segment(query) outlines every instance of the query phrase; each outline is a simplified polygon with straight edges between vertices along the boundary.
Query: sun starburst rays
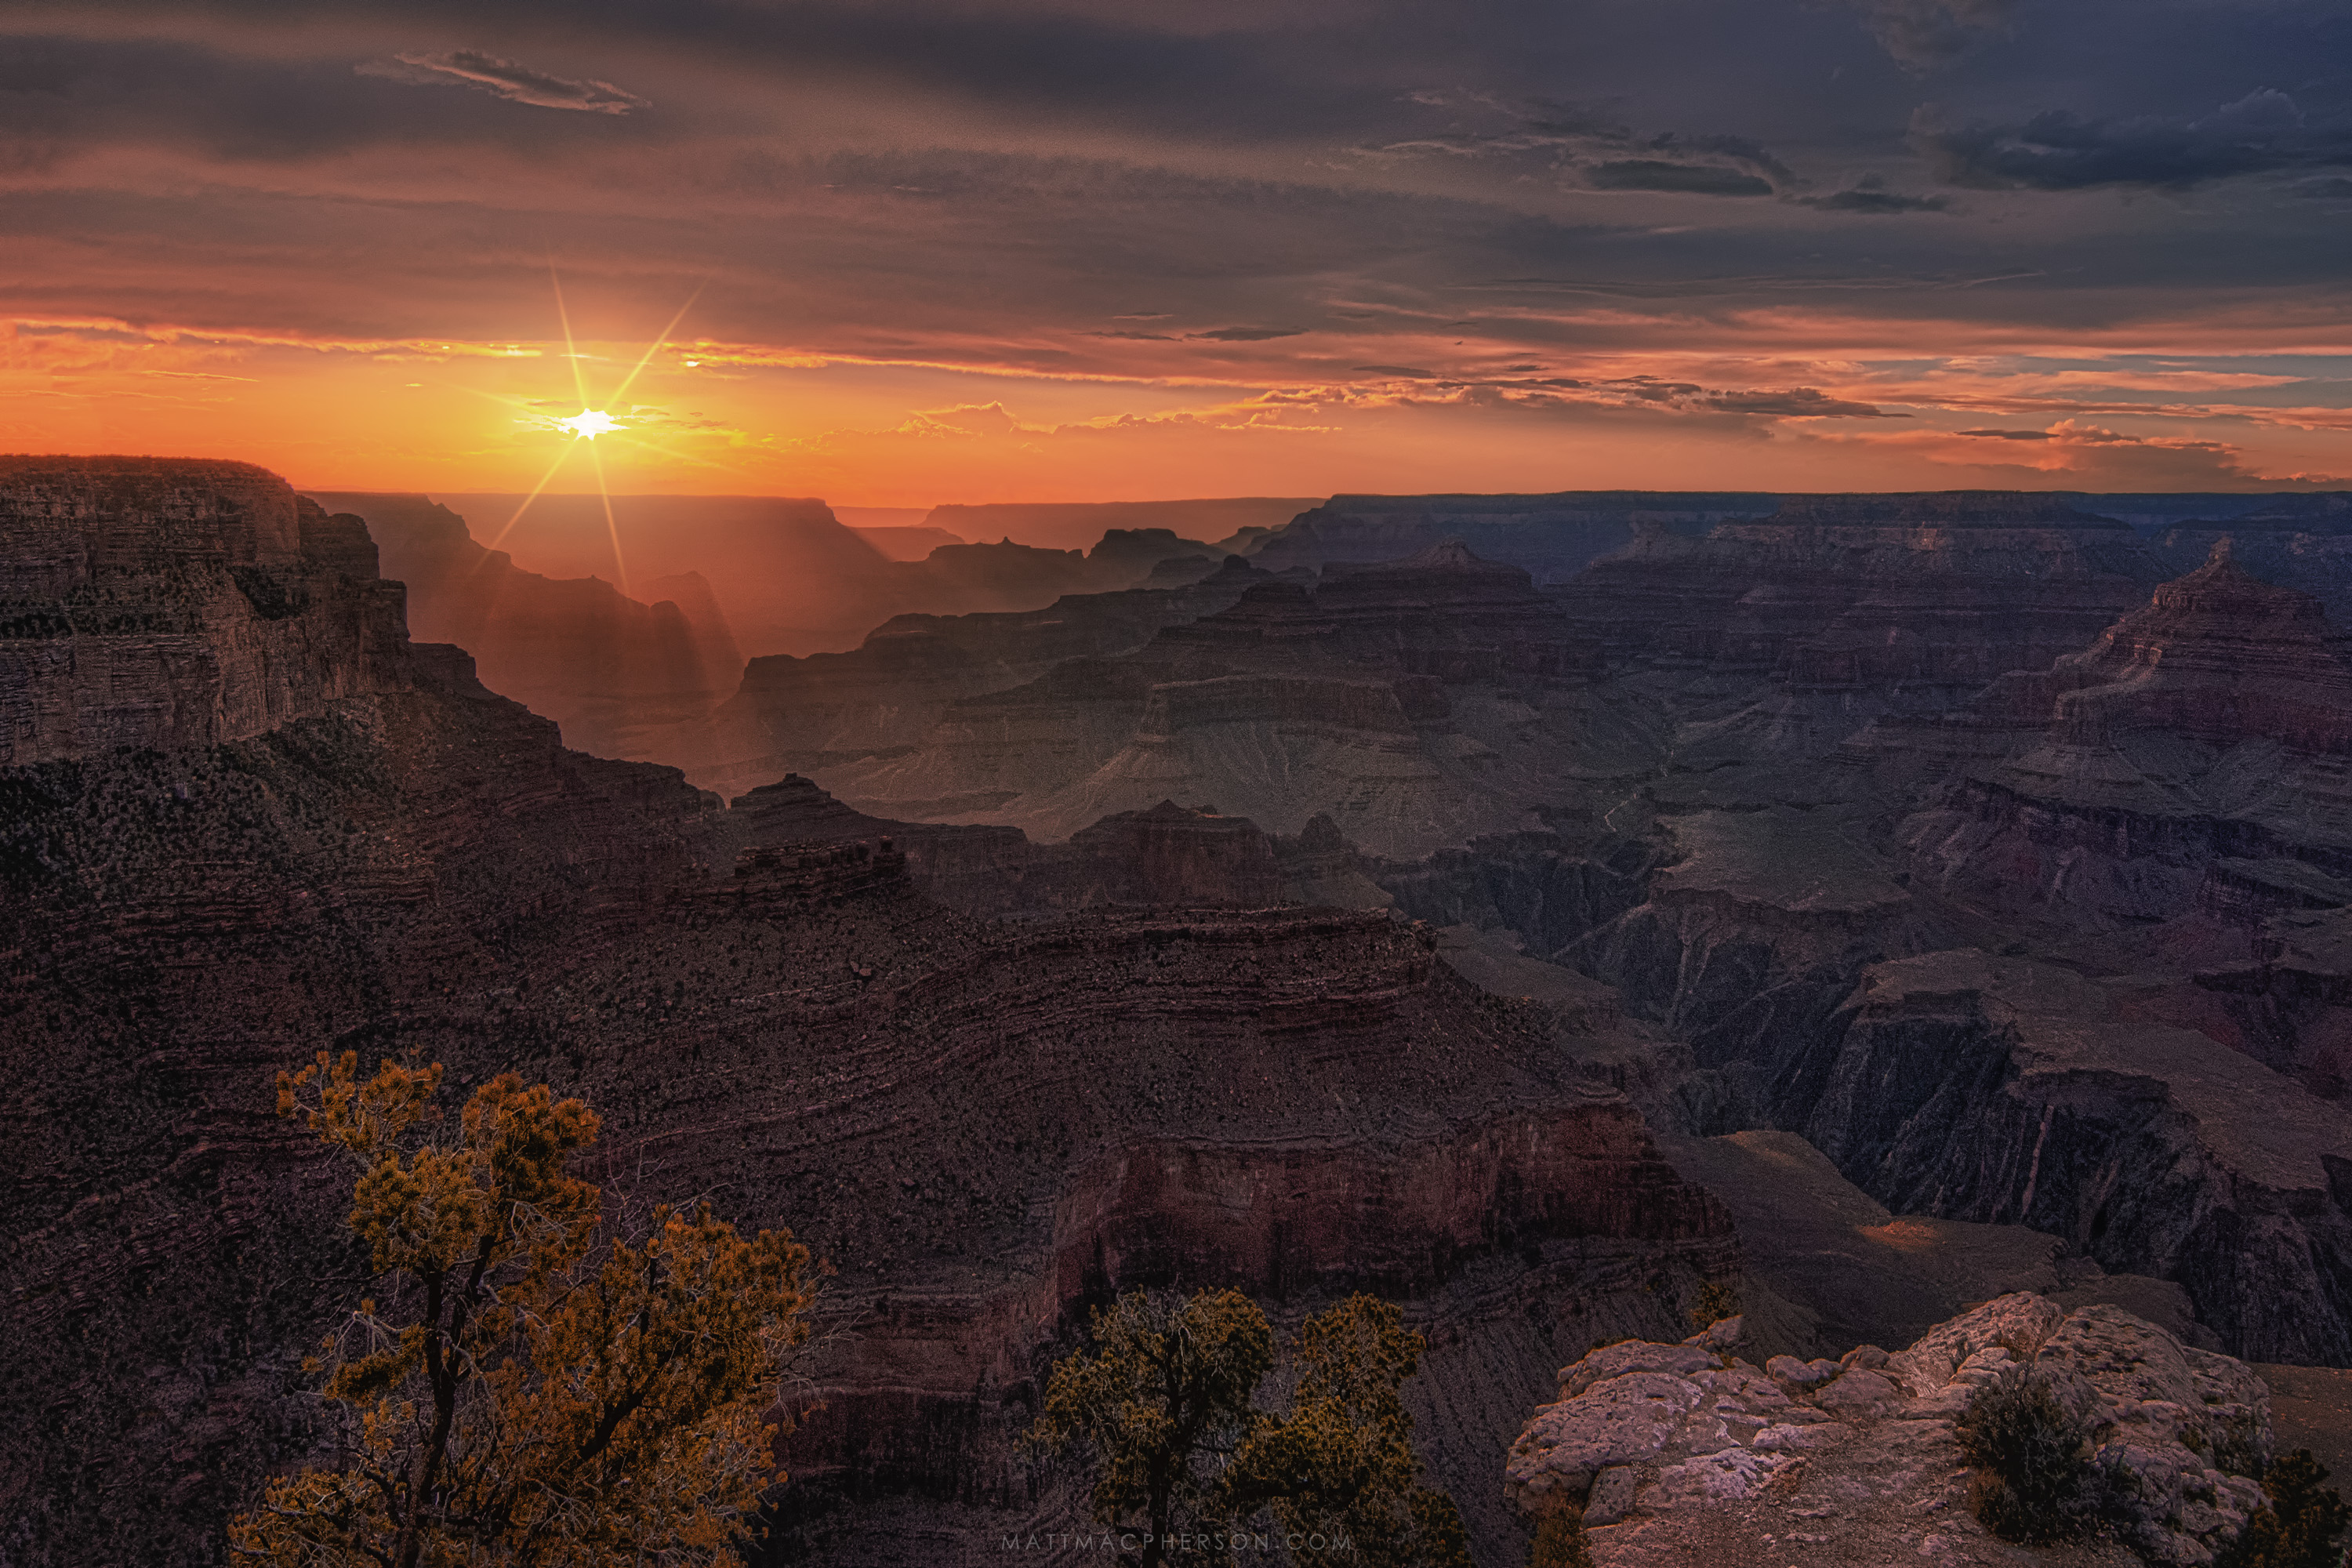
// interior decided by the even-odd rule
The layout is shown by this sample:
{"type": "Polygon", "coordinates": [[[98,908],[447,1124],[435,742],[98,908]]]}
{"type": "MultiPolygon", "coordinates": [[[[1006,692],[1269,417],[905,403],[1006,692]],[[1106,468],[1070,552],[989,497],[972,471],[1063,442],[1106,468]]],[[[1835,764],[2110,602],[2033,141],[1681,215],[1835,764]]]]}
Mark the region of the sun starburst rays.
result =
{"type": "MultiPolygon", "coordinates": [[[[628,434],[632,428],[614,416],[614,409],[626,413],[628,406],[622,401],[663,348],[703,290],[698,287],[639,357],[609,396],[600,402],[591,395],[559,278],[551,261],[550,279],[580,412],[560,418],[540,414],[541,427],[568,433],[569,438],[537,483],[487,547],[494,552],[564,467],[575,448],[586,444],[608,531],[618,587],[626,594],[626,576],[621,542],[604,464],[596,445],[600,437],[613,437],[671,456],[682,456],[654,441],[628,434]]],[[[533,406],[520,399],[503,399],[526,407],[533,406]]]]}

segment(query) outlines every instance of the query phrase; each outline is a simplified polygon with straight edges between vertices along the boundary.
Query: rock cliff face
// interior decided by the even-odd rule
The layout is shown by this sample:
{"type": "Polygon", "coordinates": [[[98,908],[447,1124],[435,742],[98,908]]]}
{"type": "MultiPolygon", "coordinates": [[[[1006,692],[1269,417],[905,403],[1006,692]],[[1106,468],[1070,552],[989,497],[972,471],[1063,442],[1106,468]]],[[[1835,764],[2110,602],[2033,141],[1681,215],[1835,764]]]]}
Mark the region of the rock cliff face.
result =
{"type": "Polygon", "coordinates": [[[1959,950],[1878,964],[1818,1038],[1767,1062],[1781,1122],[1798,1128],[1851,1178],[1897,1211],[1984,1222],[2016,1222],[2061,1237],[2109,1269],[2177,1280],[2231,1352],[2263,1361],[2340,1363],[2352,1357],[2352,1217],[2346,1215],[2352,1133],[2340,1110],[2264,1066],[2195,1030],[2133,1016],[2127,989],[2090,981],[2047,964],[1959,950]]]}
{"type": "Polygon", "coordinates": [[[180,465],[137,458],[0,458],[0,763],[30,764],[132,747],[199,746],[253,736],[342,699],[405,687],[409,677],[399,587],[376,581],[373,548],[355,518],[328,516],[266,471],[237,463],[180,465]]]}
{"type": "Polygon", "coordinates": [[[2092,1432],[2098,1461],[2117,1479],[2114,1513],[2127,1551],[2068,1561],[2203,1564],[2235,1538],[2264,1497],[2253,1477],[2273,1451],[2268,1388],[2245,1363],[2184,1345],[2160,1329],[2112,1306],[2065,1310],[2039,1296],[2012,1293],[1937,1327],[1904,1351],[1860,1347],[1837,1361],[1775,1356],[1760,1368],[1735,1356],[1741,1320],[1732,1319],[1682,1344],[1620,1342],[1559,1370],[1559,1400],[1537,1411],[1513,1448],[1505,1480],[1513,1500],[1532,1514],[1566,1503],[1583,1504],[1596,1563],[1607,1568],[1667,1568],[1702,1562],[1759,1565],[1790,1559],[1846,1568],[1910,1560],[1990,1565],[2033,1560],[1990,1536],[1966,1502],[1968,1470],[1954,1428],[1978,1390],[2001,1377],[2038,1376],[2092,1432]]]}
{"type": "MultiPolygon", "coordinates": [[[[1379,914],[1298,909],[1102,909],[998,926],[941,909],[909,879],[910,843],[808,841],[795,826],[835,814],[790,789],[727,812],[672,771],[565,752],[552,725],[483,689],[463,652],[419,645],[404,685],[337,693],[256,732],[10,765],[0,858],[0,1048],[22,1090],[0,1113],[10,1358],[0,1377],[12,1562],[192,1563],[216,1551],[221,1520],[314,1440],[294,1358],[364,1272],[337,1229],[344,1175],[269,1115],[271,1071],[327,1047],[442,1059],[460,1089],[509,1067],[587,1095],[607,1116],[598,1175],[646,1202],[720,1189],[739,1224],[793,1226],[839,1268],[827,1324],[857,1324],[813,1372],[827,1410],[795,1436],[793,1541],[860,1563],[856,1521],[897,1496],[965,1522],[915,1554],[926,1563],[997,1561],[1004,1525],[1063,1505],[1012,1452],[1043,1364],[1087,1304],[1136,1284],[1244,1285],[1292,1318],[1357,1285],[1400,1296],[1433,1341],[1424,1449],[1492,1556],[1517,1536],[1492,1497],[1491,1469],[1549,1363],[1600,1337],[1663,1331],[1696,1287],[1738,1268],[1724,1210],[1660,1160],[1633,1107],[1563,1071],[1549,1022],[1528,1005],[1482,997],[1438,959],[1434,937],[1379,914]]],[[[154,471],[159,513],[85,507],[53,555],[146,561],[178,537],[176,515],[225,520],[282,490],[261,475],[181,465],[154,471]]],[[[1213,880],[1244,904],[1266,890],[1261,839],[1192,812],[1103,826],[1147,897],[1213,880]]],[[[299,526],[250,545],[223,522],[202,547],[294,574],[299,526]]],[[[1298,865],[1334,868],[1346,850],[1327,825],[1297,840],[1298,865]]]]}
{"type": "Polygon", "coordinates": [[[1367,876],[1365,861],[1327,819],[1318,819],[1295,838],[1267,835],[1249,819],[1164,801],[1149,811],[1108,816],[1059,843],[1036,844],[1013,828],[895,822],[868,816],[845,806],[805,777],[792,774],[730,802],[731,816],[754,840],[835,844],[887,840],[906,856],[910,881],[925,896],[964,913],[993,917],[1033,917],[1100,907],[1259,910],[1283,906],[1388,908],[1391,898],[1367,876]]]}

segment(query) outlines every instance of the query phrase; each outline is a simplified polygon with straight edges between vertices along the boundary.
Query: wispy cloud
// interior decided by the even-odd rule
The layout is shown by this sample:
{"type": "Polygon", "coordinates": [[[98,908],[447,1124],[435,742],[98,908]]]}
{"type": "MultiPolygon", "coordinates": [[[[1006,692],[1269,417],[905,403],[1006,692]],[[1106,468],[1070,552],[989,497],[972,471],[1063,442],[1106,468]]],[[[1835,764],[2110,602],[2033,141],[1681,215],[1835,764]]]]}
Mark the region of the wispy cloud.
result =
{"type": "Polygon", "coordinates": [[[470,87],[512,101],[545,108],[614,115],[650,107],[648,100],[603,79],[572,79],[542,72],[502,58],[473,50],[459,49],[436,53],[402,53],[389,61],[368,62],[355,68],[362,74],[415,84],[470,87]]]}

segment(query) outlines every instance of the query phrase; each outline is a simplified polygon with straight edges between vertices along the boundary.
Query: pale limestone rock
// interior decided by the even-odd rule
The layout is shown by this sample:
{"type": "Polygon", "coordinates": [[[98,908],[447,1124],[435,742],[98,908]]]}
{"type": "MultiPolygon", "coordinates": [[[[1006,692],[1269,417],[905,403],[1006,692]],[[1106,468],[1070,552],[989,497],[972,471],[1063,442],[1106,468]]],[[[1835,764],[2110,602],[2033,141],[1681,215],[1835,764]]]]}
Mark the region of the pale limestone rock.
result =
{"type": "Polygon", "coordinates": [[[1813,1388],[1833,1378],[1843,1369],[1837,1361],[1823,1357],[1805,1362],[1785,1354],[1770,1357],[1766,1363],[1767,1373],[1783,1384],[1801,1390],[1813,1388]]]}
{"type": "Polygon", "coordinates": [[[1633,1509],[1639,1473],[1629,1465],[1604,1468],[1597,1477],[1584,1511],[1584,1520],[1589,1528],[1616,1523],[1633,1509]]]}
{"type": "Polygon", "coordinates": [[[2185,1346],[2167,1331],[2109,1305],[2067,1310],[2041,1297],[2015,1293],[1939,1325],[1897,1353],[1864,1346],[1837,1362],[1776,1359],[1763,1370],[1700,1345],[1618,1343],[1561,1371],[1561,1399],[1538,1411],[1509,1457],[1506,1493],[1528,1513],[1590,1495],[1587,1520],[1600,1568],[1638,1568],[1718,1560],[1725,1542],[1774,1541],[1822,1562],[2014,1563],[2013,1549],[1993,1540],[1965,1505],[1969,1474],[1955,1426],[1983,1386],[2004,1376],[2034,1375],[2092,1427],[2100,1462],[2120,1478],[2127,1517],[2123,1543],[2095,1547],[2086,1563],[2127,1545],[2146,1563],[2200,1565],[2234,1537],[2263,1494],[2245,1474],[2270,1454],[2267,1389],[2243,1363],[2185,1346]]]}

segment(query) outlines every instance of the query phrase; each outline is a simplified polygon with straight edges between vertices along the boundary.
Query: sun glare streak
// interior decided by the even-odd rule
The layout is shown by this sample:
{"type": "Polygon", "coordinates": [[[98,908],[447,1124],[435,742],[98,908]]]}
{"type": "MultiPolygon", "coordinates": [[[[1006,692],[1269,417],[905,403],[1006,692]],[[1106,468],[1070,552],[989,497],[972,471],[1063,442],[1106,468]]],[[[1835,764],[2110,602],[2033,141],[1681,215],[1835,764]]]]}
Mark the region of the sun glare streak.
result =
{"type": "Polygon", "coordinates": [[[549,266],[551,286],[566,345],[566,357],[570,363],[579,401],[583,409],[587,407],[589,400],[584,383],[584,377],[568,317],[568,310],[561,288],[560,279],[551,258],[549,266]]]}
{"type": "Polygon", "coordinates": [[[621,545],[600,454],[592,442],[589,451],[608,529],[615,567],[615,587],[625,598],[628,592],[625,570],[621,545]]]}
{"type": "Polygon", "coordinates": [[[487,551],[494,552],[520,520],[526,510],[551,481],[568,457],[571,449],[568,444],[558,455],[554,462],[545,470],[541,479],[498,534],[487,546],[487,551]]]}
{"type": "Polygon", "coordinates": [[[625,395],[635,380],[651,360],[667,343],[670,335],[708,285],[707,281],[694,291],[625,378],[608,401],[617,402],[625,395]]]}

